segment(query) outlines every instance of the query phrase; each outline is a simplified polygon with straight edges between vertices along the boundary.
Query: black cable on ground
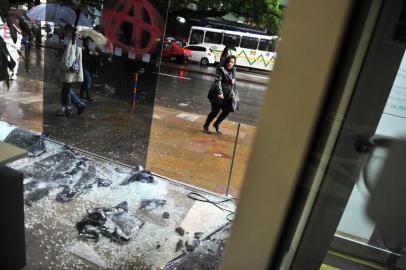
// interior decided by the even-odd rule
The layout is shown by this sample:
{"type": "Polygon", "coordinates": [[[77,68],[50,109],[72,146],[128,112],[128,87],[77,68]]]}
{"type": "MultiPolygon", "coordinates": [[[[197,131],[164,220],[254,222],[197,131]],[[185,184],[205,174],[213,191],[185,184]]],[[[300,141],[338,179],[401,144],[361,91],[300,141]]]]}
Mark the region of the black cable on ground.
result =
{"type": "Polygon", "coordinates": [[[211,200],[209,199],[205,196],[201,194],[194,192],[190,192],[189,194],[188,192],[188,197],[191,199],[202,202],[210,203],[220,209],[229,213],[226,217],[227,220],[231,222],[235,219],[233,217],[232,219],[229,217],[235,215],[235,212],[225,208],[219,206],[219,204],[231,201],[233,201],[237,202],[238,201],[234,198],[231,198],[217,201],[211,200]]]}

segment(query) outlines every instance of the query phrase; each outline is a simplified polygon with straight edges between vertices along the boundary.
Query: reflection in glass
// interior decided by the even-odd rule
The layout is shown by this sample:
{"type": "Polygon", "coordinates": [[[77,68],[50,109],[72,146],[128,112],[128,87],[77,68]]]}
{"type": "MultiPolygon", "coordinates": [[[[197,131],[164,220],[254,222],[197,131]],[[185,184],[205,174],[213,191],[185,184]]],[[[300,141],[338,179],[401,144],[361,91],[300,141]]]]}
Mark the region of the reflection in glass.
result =
{"type": "Polygon", "coordinates": [[[60,92],[58,76],[54,75],[64,55],[65,47],[69,42],[69,33],[65,31],[67,26],[58,28],[60,33],[65,33],[58,38],[46,41],[48,45],[45,58],[44,120],[45,124],[45,131],[54,139],[107,158],[133,165],[145,165],[150,133],[156,85],[158,76],[157,71],[161,53],[161,40],[163,40],[164,18],[168,6],[153,6],[147,1],[121,1],[93,5],[93,21],[100,22],[89,35],[82,34],[85,28],[79,29],[81,34],[77,42],[79,48],[83,47],[87,43],[83,60],[84,68],[84,82],[75,83],[70,86],[71,99],[77,104],[83,104],[78,111],[74,111],[69,115],[57,115],[60,92]],[[140,9],[142,4],[145,11],[140,14],[134,11],[140,9]],[[145,24],[142,28],[137,26],[141,21],[145,24]],[[129,17],[123,17],[128,11],[129,17]],[[76,99],[76,95],[82,99],[76,99]]]}

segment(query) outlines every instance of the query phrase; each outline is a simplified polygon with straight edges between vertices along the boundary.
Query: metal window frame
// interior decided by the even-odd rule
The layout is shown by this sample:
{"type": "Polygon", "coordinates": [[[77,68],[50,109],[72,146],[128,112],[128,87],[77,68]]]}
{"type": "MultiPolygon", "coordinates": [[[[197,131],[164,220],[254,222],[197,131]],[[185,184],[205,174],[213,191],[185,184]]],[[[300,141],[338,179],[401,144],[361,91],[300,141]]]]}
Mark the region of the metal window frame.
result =
{"type": "Polygon", "coordinates": [[[347,34],[345,38],[345,44],[342,46],[340,59],[336,65],[335,77],[331,82],[329,97],[324,106],[324,112],[320,118],[317,135],[312,148],[309,153],[307,164],[311,164],[303,170],[301,184],[298,188],[293,204],[295,206],[287,222],[289,224],[288,229],[285,229],[285,234],[291,235],[283,240],[284,246],[280,248],[285,253],[278,263],[282,270],[287,268],[292,262],[300,242],[302,235],[319,192],[320,186],[324,177],[340,131],[342,127],[354,90],[356,84],[365,59],[382,5],[382,0],[362,0],[355,3],[353,10],[353,18],[349,20],[347,28],[347,34]]]}

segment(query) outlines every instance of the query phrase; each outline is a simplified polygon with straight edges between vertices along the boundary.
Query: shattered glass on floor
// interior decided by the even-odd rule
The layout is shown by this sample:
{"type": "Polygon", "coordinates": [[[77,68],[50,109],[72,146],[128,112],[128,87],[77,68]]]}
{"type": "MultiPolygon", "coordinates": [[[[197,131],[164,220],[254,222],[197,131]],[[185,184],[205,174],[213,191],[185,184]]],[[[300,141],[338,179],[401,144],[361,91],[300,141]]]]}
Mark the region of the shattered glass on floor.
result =
{"type": "Polygon", "coordinates": [[[199,233],[195,233],[195,238],[191,244],[185,243],[186,251],[182,254],[168,263],[166,265],[162,270],[178,270],[201,269],[218,269],[225,245],[225,242],[229,235],[231,227],[231,223],[227,223],[203,239],[201,241],[201,236],[199,233]]]}
{"type": "MultiPolygon", "coordinates": [[[[157,269],[217,269],[225,242],[229,233],[230,223],[227,219],[229,213],[218,209],[211,204],[195,201],[188,197],[189,192],[199,192],[211,200],[217,201],[223,198],[152,175],[141,168],[136,169],[86,155],[63,145],[48,140],[43,136],[15,128],[9,128],[9,136],[3,136],[5,141],[30,151],[30,156],[7,165],[24,173],[25,220],[27,255],[27,265],[25,269],[157,269]]],[[[222,204],[224,208],[235,211],[235,203],[230,201],[222,204]]]]}

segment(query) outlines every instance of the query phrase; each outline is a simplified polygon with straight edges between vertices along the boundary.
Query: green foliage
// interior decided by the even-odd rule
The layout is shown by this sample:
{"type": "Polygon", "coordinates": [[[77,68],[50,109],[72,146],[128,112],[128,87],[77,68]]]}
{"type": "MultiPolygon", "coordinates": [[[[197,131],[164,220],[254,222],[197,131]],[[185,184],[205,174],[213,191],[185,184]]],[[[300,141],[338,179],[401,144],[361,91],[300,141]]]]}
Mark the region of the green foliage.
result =
{"type": "Polygon", "coordinates": [[[265,27],[269,30],[271,34],[279,35],[282,17],[283,15],[279,5],[279,0],[267,0],[269,14],[273,14],[272,15],[268,15],[267,20],[264,21],[264,23],[265,27]]]}
{"type": "Polygon", "coordinates": [[[182,15],[186,17],[200,18],[211,17],[216,17],[220,18],[229,13],[239,17],[244,17],[248,25],[267,29],[269,34],[279,34],[280,27],[280,23],[282,16],[282,12],[279,6],[279,0],[220,0],[222,1],[214,0],[170,0],[169,15],[182,15]],[[198,10],[193,10],[194,6],[198,10]]]}
{"type": "MultiPolygon", "coordinates": [[[[169,9],[169,16],[182,16],[186,18],[193,18],[197,19],[211,17],[215,17],[220,18],[225,15],[230,13],[238,17],[244,17],[247,25],[267,29],[268,33],[278,35],[280,30],[280,24],[282,16],[282,12],[279,6],[279,0],[195,0],[148,0],[156,7],[166,7],[169,1],[170,4],[169,9]]],[[[118,1],[114,0],[81,0],[82,8],[84,9],[90,5],[99,5],[103,3],[107,6],[112,6],[118,1]]],[[[70,5],[75,1],[72,0],[54,0],[52,1],[70,5]]],[[[23,0],[10,0],[13,2],[25,1],[23,0]]]]}

